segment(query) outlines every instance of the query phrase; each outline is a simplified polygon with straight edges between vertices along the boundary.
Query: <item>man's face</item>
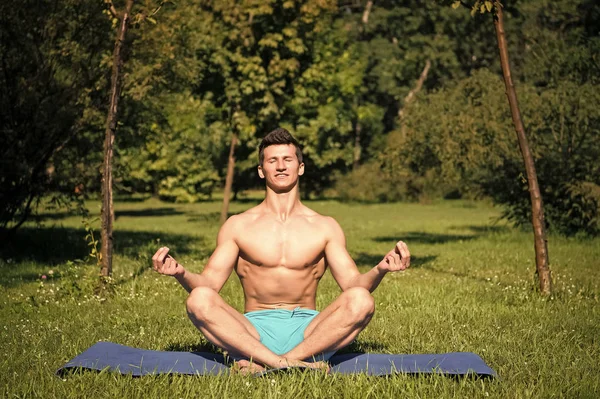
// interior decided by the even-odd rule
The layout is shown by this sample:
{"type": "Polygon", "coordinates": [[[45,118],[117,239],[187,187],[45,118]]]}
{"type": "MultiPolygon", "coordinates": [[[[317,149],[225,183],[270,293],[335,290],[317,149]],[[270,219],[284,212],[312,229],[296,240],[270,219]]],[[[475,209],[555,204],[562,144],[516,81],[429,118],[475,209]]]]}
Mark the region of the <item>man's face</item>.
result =
{"type": "Polygon", "coordinates": [[[287,145],[273,145],[269,146],[264,149],[264,157],[263,164],[258,166],[258,172],[260,177],[266,180],[266,184],[272,189],[277,192],[286,192],[292,189],[296,184],[299,176],[303,175],[304,171],[304,163],[299,163],[296,153],[296,149],[294,145],[291,144],[287,145]]]}

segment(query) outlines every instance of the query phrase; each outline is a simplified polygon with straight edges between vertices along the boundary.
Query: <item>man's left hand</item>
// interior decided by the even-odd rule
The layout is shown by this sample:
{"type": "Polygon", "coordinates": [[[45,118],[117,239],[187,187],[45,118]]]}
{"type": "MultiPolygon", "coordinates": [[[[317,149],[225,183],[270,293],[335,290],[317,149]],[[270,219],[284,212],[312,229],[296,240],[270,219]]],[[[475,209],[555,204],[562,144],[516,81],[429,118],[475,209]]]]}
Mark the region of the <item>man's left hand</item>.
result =
{"type": "Polygon", "coordinates": [[[410,266],[410,253],[407,246],[403,241],[399,241],[396,245],[394,249],[387,253],[381,262],[377,266],[378,270],[382,272],[389,272],[402,271],[406,269],[410,266]]]}

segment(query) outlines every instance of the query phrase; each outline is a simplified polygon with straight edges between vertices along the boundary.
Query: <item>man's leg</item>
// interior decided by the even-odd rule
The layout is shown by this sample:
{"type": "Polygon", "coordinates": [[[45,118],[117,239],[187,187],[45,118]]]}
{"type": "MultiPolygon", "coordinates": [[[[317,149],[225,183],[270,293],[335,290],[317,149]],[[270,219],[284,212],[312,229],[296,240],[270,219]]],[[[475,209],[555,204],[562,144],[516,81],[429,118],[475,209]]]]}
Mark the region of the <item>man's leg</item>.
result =
{"type": "Polygon", "coordinates": [[[305,339],[294,348],[283,356],[294,359],[306,359],[323,352],[335,351],[349,345],[371,320],[375,309],[374,300],[369,291],[363,288],[355,287],[344,292],[333,302],[313,319],[304,332],[305,339]]]}
{"type": "Polygon", "coordinates": [[[284,367],[290,365],[304,365],[287,359],[283,356],[276,355],[261,343],[259,334],[251,323],[245,317],[230,306],[213,290],[207,287],[198,287],[191,292],[186,302],[187,311],[191,320],[195,325],[209,341],[233,354],[244,356],[250,358],[254,361],[272,367],[284,367]]]}

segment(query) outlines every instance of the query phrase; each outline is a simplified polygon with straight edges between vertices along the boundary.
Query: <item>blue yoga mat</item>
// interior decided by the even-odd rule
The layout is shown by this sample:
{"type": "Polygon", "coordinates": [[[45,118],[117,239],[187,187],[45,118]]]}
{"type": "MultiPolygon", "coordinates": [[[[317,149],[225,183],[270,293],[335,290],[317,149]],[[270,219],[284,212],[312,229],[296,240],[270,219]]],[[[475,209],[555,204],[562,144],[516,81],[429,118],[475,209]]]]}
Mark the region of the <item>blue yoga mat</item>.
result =
{"type": "MultiPolygon", "coordinates": [[[[99,342],[61,367],[56,374],[60,374],[69,369],[108,370],[135,376],[165,374],[208,375],[229,374],[230,365],[225,362],[222,355],[204,352],[181,352],[144,350],[107,342],[99,342]]],[[[442,354],[392,355],[388,354],[364,354],[350,353],[335,355],[330,359],[331,373],[348,374],[363,373],[376,376],[389,375],[397,373],[415,374],[419,373],[457,375],[473,375],[485,377],[496,377],[496,373],[476,354],[468,352],[454,352],[442,354]]],[[[276,372],[278,368],[263,373],[276,372]]]]}

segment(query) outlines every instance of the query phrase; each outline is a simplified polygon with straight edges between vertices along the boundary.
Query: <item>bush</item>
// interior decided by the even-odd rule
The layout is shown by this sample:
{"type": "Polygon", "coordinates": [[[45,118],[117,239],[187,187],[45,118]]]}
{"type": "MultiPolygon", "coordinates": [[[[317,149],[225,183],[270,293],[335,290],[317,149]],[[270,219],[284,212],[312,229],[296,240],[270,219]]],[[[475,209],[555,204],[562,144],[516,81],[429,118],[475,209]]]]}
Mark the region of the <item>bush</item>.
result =
{"type": "Polygon", "coordinates": [[[386,202],[407,199],[406,186],[405,181],[400,177],[394,178],[388,171],[382,170],[381,166],[375,162],[371,162],[356,169],[345,175],[341,175],[336,179],[335,190],[340,200],[345,201],[376,202],[386,202]]]}
{"type": "MultiPolygon", "coordinates": [[[[531,207],[523,162],[500,77],[486,71],[479,71],[471,77],[459,82],[456,87],[424,96],[409,109],[406,121],[406,137],[391,143],[388,157],[399,160],[411,180],[416,181],[432,175],[449,187],[455,186],[462,194],[489,195],[496,203],[506,206],[504,216],[521,226],[531,222],[531,207]]],[[[541,90],[524,84],[518,86],[522,115],[535,162],[549,229],[569,235],[581,232],[592,235],[600,233],[598,205],[600,186],[600,139],[600,109],[596,106],[600,101],[600,90],[594,85],[563,82],[556,87],[541,90]]]]}

